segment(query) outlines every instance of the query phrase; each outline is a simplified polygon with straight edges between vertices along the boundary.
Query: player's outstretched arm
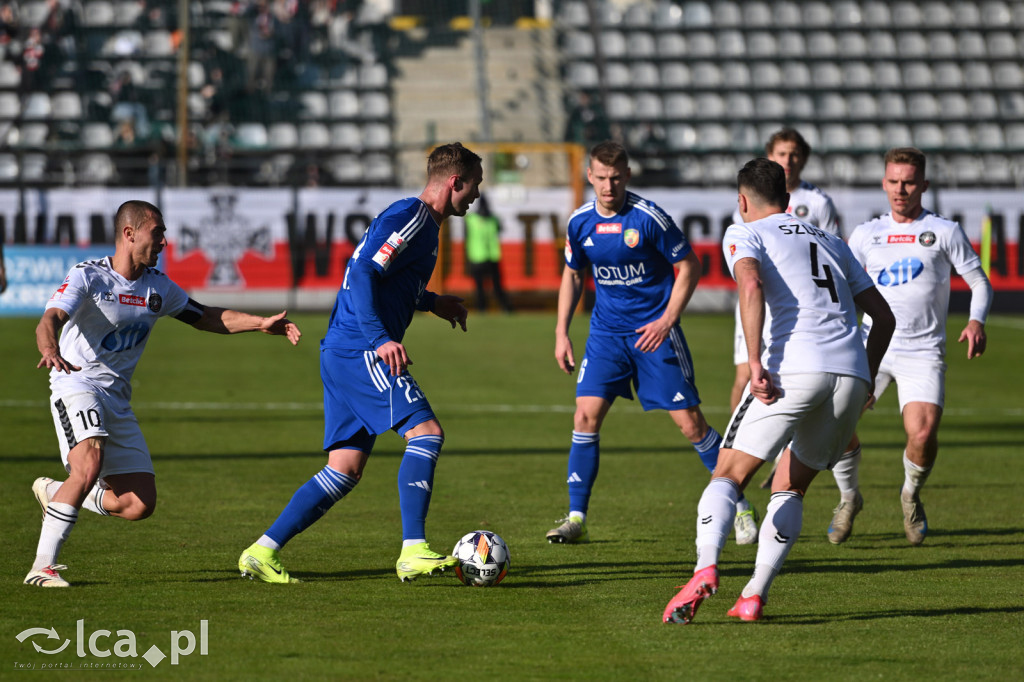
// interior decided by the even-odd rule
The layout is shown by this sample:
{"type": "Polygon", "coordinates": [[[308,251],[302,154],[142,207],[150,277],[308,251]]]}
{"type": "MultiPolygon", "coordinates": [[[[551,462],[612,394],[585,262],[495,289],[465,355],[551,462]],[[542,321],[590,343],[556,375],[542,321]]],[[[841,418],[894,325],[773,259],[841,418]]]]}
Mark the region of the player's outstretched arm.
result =
{"type": "Polygon", "coordinates": [[[297,326],[286,317],[287,311],[283,311],[275,316],[265,317],[228,309],[205,306],[199,319],[192,323],[193,327],[202,331],[224,334],[232,334],[253,331],[258,331],[268,334],[286,336],[292,345],[296,345],[301,337],[301,332],[297,326]]]}
{"type": "Polygon", "coordinates": [[[464,299],[460,297],[452,295],[438,295],[435,300],[432,312],[439,317],[448,321],[454,330],[457,323],[465,333],[467,330],[467,324],[468,310],[463,303],[464,299]]]}
{"type": "Polygon", "coordinates": [[[49,308],[44,313],[36,329],[37,346],[41,356],[36,368],[54,369],[68,373],[79,371],[81,367],[73,365],[60,355],[58,338],[60,330],[70,318],[67,312],[58,308],[49,308]]]}
{"type": "Polygon", "coordinates": [[[569,327],[576,307],[582,293],[583,285],[582,273],[565,265],[559,292],[557,311],[555,355],[556,361],[563,372],[571,375],[575,367],[572,342],[569,337],[569,327]]]}

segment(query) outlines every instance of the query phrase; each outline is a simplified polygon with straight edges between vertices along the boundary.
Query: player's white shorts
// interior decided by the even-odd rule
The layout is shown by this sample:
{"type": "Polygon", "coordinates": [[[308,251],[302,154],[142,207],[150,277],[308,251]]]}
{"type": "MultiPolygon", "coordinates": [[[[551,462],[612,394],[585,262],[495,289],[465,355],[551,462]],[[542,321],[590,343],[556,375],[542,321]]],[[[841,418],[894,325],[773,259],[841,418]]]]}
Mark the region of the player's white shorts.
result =
{"type": "Polygon", "coordinates": [[[947,366],[941,359],[930,357],[923,358],[901,353],[887,353],[882,360],[875,382],[875,395],[878,399],[892,382],[896,383],[898,399],[901,412],[908,402],[922,402],[944,407],[944,378],[947,366]]]}
{"type": "Polygon", "coordinates": [[[795,456],[806,465],[817,470],[831,468],[843,453],[855,430],[857,422],[868,396],[869,383],[857,377],[828,373],[783,374],[775,384],[782,389],[782,396],[768,406],[749,393],[749,384],[729,423],[721,447],[739,450],[765,461],[773,460],[788,443],[795,456]]]}
{"type": "MultiPolygon", "coordinates": [[[[735,307],[734,344],[734,365],[746,365],[748,362],[748,354],[746,344],[745,334],[742,325],[738,301],[735,307]]],[[[769,311],[766,306],[765,311],[764,330],[770,329],[771,318],[769,311]]],[[[765,345],[762,340],[761,348],[763,353],[765,349],[765,345]]]]}
{"type": "Polygon", "coordinates": [[[155,473],[147,446],[137,420],[129,404],[108,395],[93,393],[77,393],[59,396],[51,396],[51,410],[60,447],[62,462],[69,472],[68,452],[79,443],[91,437],[102,437],[106,439],[103,461],[99,475],[100,479],[110,475],[133,473],[155,473]]]}

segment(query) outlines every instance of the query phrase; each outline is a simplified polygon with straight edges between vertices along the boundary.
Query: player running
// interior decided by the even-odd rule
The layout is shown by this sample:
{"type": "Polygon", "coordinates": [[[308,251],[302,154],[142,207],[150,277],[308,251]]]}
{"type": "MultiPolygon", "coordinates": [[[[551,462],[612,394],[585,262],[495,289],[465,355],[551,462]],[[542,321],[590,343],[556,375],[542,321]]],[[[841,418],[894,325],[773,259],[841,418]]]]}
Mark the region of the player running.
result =
{"type": "Polygon", "coordinates": [[[37,366],[50,369],[51,410],[68,479],[62,482],[45,477],[38,478],[31,487],[44,513],[36,557],[24,583],[42,587],[68,587],[69,583],[58,573],[67,567],[57,563],[59,552],[76,524],[81,507],[101,515],[139,521],[152,515],[156,502],[155,474],[149,451],[130,404],[132,376],[158,317],[171,316],[200,330],[224,334],[254,331],[286,336],[293,345],[299,341],[301,331],[281,313],[270,318],[230,310],[204,306],[189,298],[185,291],[155,268],[159,254],[167,244],[162,214],[154,205],[141,201],[125,201],[115,214],[115,255],[76,265],[47,304],[35,333],[41,359],[37,366]]]}
{"type": "Polygon", "coordinates": [[[392,429],[408,441],[397,477],[404,543],[395,570],[402,582],[456,565],[456,558],[431,551],[426,540],[425,523],[433,487],[434,471],[444,440],[443,431],[427,399],[407,368],[412,364],[402,340],[416,310],[429,311],[466,331],[467,311],[460,298],[426,291],[437,260],[440,226],[448,216],[463,215],[478,196],[482,177],[481,158],[457,142],[437,147],[428,158],[426,187],[420,195],[393,203],[373,221],[349,261],[321,348],[321,373],[324,390],[325,431],[323,448],[328,454],[327,465],[297,491],[271,527],[239,556],[238,567],[243,577],[249,575],[271,583],[298,582],[282,567],[278,551],[289,541],[316,521],[357,485],[377,436],[392,429]]]}

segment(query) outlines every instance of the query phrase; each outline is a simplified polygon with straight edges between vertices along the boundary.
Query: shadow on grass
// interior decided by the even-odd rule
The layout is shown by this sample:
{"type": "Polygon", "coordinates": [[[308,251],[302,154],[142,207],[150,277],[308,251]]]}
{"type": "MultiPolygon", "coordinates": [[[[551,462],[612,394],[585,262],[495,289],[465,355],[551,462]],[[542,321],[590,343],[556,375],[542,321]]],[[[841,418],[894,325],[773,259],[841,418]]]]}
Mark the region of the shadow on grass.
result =
{"type": "Polygon", "coordinates": [[[830,613],[824,616],[817,614],[803,614],[791,616],[775,616],[767,615],[763,621],[771,623],[790,625],[823,625],[832,624],[838,621],[865,621],[884,620],[909,617],[926,618],[947,618],[952,616],[959,617],[974,615],[1007,614],[1020,614],[1020,608],[1015,606],[985,608],[979,607],[965,607],[926,609],[920,608],[854,613],[830,613]]]}

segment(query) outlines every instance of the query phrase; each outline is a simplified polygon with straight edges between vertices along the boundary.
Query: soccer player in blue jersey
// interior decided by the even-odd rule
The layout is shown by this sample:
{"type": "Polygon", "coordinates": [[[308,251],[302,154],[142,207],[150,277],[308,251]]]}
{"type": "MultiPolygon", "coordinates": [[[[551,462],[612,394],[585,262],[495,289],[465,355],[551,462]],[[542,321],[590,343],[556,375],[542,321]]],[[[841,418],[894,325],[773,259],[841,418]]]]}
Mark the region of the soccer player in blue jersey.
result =
{"type": "Polygon", "coordinates": [[[403,532],[403,547],[395,569],[402,582],[456,565],[456,558],[431,551],[426,540],[425,523],[432,490],[435,466],[444,440],[443,431],[427,399],[407,369],[412,363],[402,340],[416,310],[429,311],[466,331],[467,310],[459,297],[436,294],[426,290],[437,260],[440,224],[449,216],[463,215],[478,196],[482,177],[481,158],[457,142],[437,147],[428,158],[426,186],[420,196],[396,201],[373,221],[349,261],[321,348],[321,373],[324,389],[325,432],[323,449],[329,454],[327,464],[296,492],[278,518],[262,536],[241,554],[238,564],[241,573],[272,583],[296,582],[282,566],[278,551],[292,538],[324,515],[331,506],[351,491],[359,481],[377,435],[393,429],[408,442],[397,477],[403,532]]]}
{"type": "Polygon", "coordinates": [[[559,367],[570,375],[576,366],[568,328],[583,288],[583,269],[590,267],[596,284],[596,298],[585,353],[578,372],[573,436],[568,463],[569,514],[545,535],[550,543],[575,543],[589,541],[586,515],[599,464],[599,430],[616,396],[632,400],[631,383],[644,409],[665,409],[687,439],[691,441],[709,471],[714,471],[721,436],[708,425],[700,409],[691,358],[679,320],[697,284],[702,268],[687,239],[669,216],[656,205],[625,189],[631,176],[626,150],[616,142],[604,142],[592,148],[587,174],[596,196],[575,211],[569,220],[565,250],[566,261],[558,299],[555,354],[559,367]]]}

